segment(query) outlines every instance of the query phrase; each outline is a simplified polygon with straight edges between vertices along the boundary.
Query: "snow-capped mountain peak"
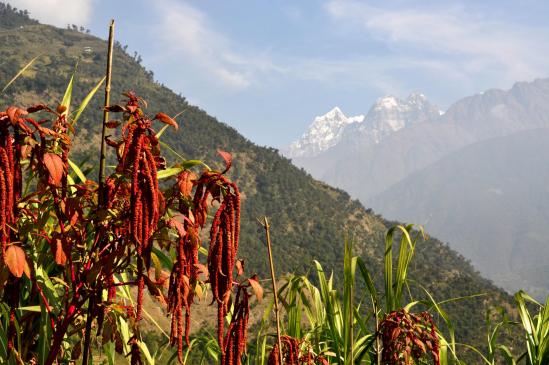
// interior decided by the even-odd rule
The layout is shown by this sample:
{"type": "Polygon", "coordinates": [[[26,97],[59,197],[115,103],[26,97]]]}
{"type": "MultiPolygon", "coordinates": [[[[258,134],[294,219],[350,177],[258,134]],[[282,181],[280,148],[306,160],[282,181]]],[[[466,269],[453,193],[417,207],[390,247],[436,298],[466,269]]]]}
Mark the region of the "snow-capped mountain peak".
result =
{"type": "Polygon", "coordinates": [[[399,100],[393,96],[385,96],[385,97],[378,99],[374,107],[376,109],[389,109],[398,108],[399,104],[399,100]]]}
{"type": "Polygon", "coordinates": [[[387,136],[398,131],[406,126],[436,119],[440,114],[438,108],[431,104],[422,93],[411,93],[405,101],[391,95],[379,98],[370,109],[366,116],[360,115],[353,117],[346,117],[339,107],[335,107],[324,115],[315,117],[307,132],[298,140],[294,142],[286,149],[285,154],[290,157],[313,157],[345,140],[362,143],[379,143],[387,136]]]}
{"type": "Polygon", "coordinates": [[[415,92],[413,93],[412,93],[408,96],[407,101],[410,104],[423,105],[426,103],[428,103],[428,101],[425,95],[421,93],[415,92]]]}
{"type": "Polygon", "coordinates": [[[404,128],[411,125],[428,121],[433,120],[440,115],[438,109],[428,101],[426,97],[421,93],[411,93],[405,101],[393,96],[386,96],[379,99],[377,101],[367,114],[366,123],[359,127],[357,131],[349,131],[350,138],[356,139],[358,138],[365,142],[370,141],[376,143],[380,143],[383,138],[404,128]]]}
{"type": "Polygon", "coordinates": [[[340,118],[345,117],[343,113],[339,107],[337,106],[335,106],[335,107],[325,114],[321,116],[317,116],[314,121],[319,120],[332,119],[336,119],[340,118]]]}
{"type": "Polygon", "coordinates": [[[364,114],[352,117],[348,117],[342,112],[340,108],[336,106],[324,115],[315,117],[307,132],[297,141],[292,143],[286,152],[289,157],[306,157],[313,156],[331,147],[339,142],[342,133],[346,126],[350,124],[363,122],[365,118],[364,114]]]}

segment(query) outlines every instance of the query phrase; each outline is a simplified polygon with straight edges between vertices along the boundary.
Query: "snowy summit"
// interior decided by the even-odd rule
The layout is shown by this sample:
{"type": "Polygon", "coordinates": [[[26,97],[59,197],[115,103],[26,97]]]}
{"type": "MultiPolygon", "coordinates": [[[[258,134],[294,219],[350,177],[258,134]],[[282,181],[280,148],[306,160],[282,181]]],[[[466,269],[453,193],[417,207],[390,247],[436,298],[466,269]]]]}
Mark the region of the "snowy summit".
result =
{"type": "Polygon", "coordinates": [[[313,122],[311,123],[307,132],[303,134],[301,138],[291,144],[286,153],[289,157],[308,157],[316,155],[323,151],[328,149],[338,143],[344,130],[349,124],[358,123],[362,123],[366,119],[364,115],[348,117],[342,112],[340,108],[336,106],[324,115],[315,117],[313,122]]]}
{"type": "Polygon", "coordinates": [[[407,126],[417,123],[433,120],[440,115],[439,110],[427,100],[422,93],[412,93],[405,101],[393,96],[386,96],[378,99],[366,116],[362,115],[347,117],[337,106],[322,116],[317,116],[300,139],[292,143],[284,153],[289,157],[313,157],[344,141],[358,138],[371,143],[380,143],[383,138],[407,126]]]}

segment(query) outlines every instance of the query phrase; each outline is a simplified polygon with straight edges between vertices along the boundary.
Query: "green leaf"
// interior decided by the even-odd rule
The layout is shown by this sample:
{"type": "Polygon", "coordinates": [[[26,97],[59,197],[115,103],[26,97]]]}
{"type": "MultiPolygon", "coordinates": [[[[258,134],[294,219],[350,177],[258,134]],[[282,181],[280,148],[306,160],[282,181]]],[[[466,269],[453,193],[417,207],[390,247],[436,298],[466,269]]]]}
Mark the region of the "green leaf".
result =
{"type": "Polygon", "coordinates": [[[211,168],[202,161],[200,160],[186,160],[180,164],[185,169],[189,169],[195,166],[201,165],[205,167],[206,169],[211,170],[211,168]]]}
{"type": "Polygon", "coordinates": [[[61,103],[60,106],[66,108],[62,111],[61,115],[68,115],[70,106],[72,93],[74,77],[76,70],[78,64],[75,64],[75,69],[72,74],[66,89],[61,103]]]}
{"type": "Polygon", "coordinates": [[[163,267],[169,270],[171,270],[173,266],[173,263],[171,259],[163,252],[159,249],[155,247],[152,248],[152,253],[156,256],[161,263],[163,267]]]}
{"type": "Polygon", "coordinates": [[[115,344],[113,341],[109,341],[103,345],[103,349],[107,359],[109,365],[114,365],[115,363],[115,344]]]}
{"type": "Polygon", "coordinates": [[[156,134],[156,138],[160,139],[160,138],[163,134],[165,131],[170,125],[167,124],[163,126],[156,134]]]}
{"type": "MultiPolygon", "coordinates": [[[[77,121],[91,100],[102,84],[105,80],[104,76],[88,94],[83,100],[82,102],[76,111],[74,116],[71,121],[72,125],[75,125],[77,121]]],[[[72,79],[71,77],[71,81],[72,83],[72,79]]]]}
{"type": "Polygon", "coordinates": [[[122,339],[124,349],[124,353],[129,354],[131,349],[129,344],[128,346],[128,342],[130,338],[130,335],[129,326],[127,322],[124,318],[120,317],[118,318],[119,322],[119,328],[122,339]]]}
{"type": "Polygon", "coordinates": [[[158,179],[164,179],[178,174],[184,170],[184,168],[182,167],[173,167],[164,170],[158,171],[157,176],[158,179]]]}
{"type": "Polygon", "coordinates": [[[70,166],[81,181],[84,183],[88,180],[87,179],[83,172],[81,170],[74,162],[69,159],[68,158],[68,162],[70,166]]]}
{"type": "Polygon", "coordinates": [[[38,361],[40,365],[44,364],[48,356],[50,348],[50,344],[52,339],[52,331],[50,323],[50,317],[45,305],[41,302],[40,308],[41,314],[40,319],[40,323],[38,343],[38,361]]]}
{"type": "Polygon", "coordinates": [[[1,93],[2,93],[16,80],[36,61],[42,54],[39,54],[39,55],[35,57],[30,61],[13,77],[4,87],[0,92],[1,93]]]}
{"type": "Polygon", "coordinates": [[[28,306],[20,307],[17,309],[24,311],[37,312],[41,312],[41,307],[40,305],[36,305],[34,306],[28,306]]]}
{"type": "Polygon", "coordinates": [[[139,340],[137,342],[142,354],[144,354],[146,359],[149,364],[150,365],[154,365],[155,363],[155,362],[149,351],[149,350],[145,343],[139,340]]]}

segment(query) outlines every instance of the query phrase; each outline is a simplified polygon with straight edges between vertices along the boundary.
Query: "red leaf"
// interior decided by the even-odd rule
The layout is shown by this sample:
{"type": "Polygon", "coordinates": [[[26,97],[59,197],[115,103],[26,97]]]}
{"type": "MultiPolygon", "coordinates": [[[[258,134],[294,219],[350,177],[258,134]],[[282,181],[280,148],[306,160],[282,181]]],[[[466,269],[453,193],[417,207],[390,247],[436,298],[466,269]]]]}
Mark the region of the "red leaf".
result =
{"type": "Polygon", "coordinates": [[[193,186],[193,181],[196,180],[197,176],[192,171],[188,170],[183,170],[178,176],[177,181],[179,189],[181,193],[184,197],[190,197],[191,195],[192,190],[193,186]]]}
{"type": "Polygon", "coordinates": [[[110,136],[106,136],[105,139],[105,141],[108,146],[115,147],[117,148],[121,144],[123,143],[115,141],[114,142],[111,138],[110,140],[110,136]]]}
{"type": "Polygon", "coordinates": [[[174,127],[177,131],[178,128],[178,125],[175,120],[170,117],[164,113],[160,112],[158,113],[157,113],[154,119],[162,122],[174,127]]]}
{"type": "Polygon", "coordinates": [[[162,292],[154,282],[146,275],[143,276],[143,277],[148,290],[152,297],[156,299],[164,305],[167,305],[166,301],[162,292]]]}
{"type": "Polygon", "coordinates": [[[173,217],[169,219],[168,223],[169,227],[174,228],[177,230],[180,237],[184,237],[186,233],[184,226],[184,224],[175,217],[173,217]]]}
{"type": "Polygon", "coordinates": [[[13,106],[10,106],[6,111],[11,123],[14,125],[16,124],[18,120],[20,115],[24,115],[28,114],[26,111],[13,106]]]}
{"type": "Polygon", "coordinates": [[[58,238],[54,240],[53,245],[54,256],[55,262],[59,265],[63,266],[66,264],[67,260],[67,256],[63,246],[62,240],[58,238]]]}
{"type": "Polygon", "coordinates": [[[12,274],[17,277],[20,278],[26,270],[25,270],[28,265],[26,259],[25,253],[21,247],[12,245],[7,248],[5,255],[5,262],[9,269],[12,274]]]}
{"type": "Polygon", "coordinates": [[[24,159],[28,158],[30,155],[32,151],[32,146],[25,144],[26,145],[22,145],[21,150],[21,158],[24,159]]]}
{"type": "Polygon", "coordinates": [[[131,101],[135,101],[137,100],[137,96],[136,96],[135,92],[131,91],[126,91],[122,93],[122,95],[127,97],[131,101]]]}
{"type": "Polygon", "coordinates": [[[64,165],[62,159],[58,155],[51,153],[45,153],[43,160],[45,165],[50,175],[50,183],[57,187],[61,186],[61,182],[64,172],[64,165]]]}
{"type": "Polygon", "coordinates": [[[220,150],[217,150],[218,154],[224,159],[226,165],[225,170],[221,173],[223,174],[227,172],[230,168],[232,165],[232,155],[228,152],[220,150]]]}
{"type": "Polygon", "coordinates": [[[53,130],[45,127],[39,126],[38,131],[39,129],[39,132],[46,134],[44,135],[53,136],[58,136],[58,134],[53,130]]]}
{"type": "Polygon", "coordinates": [[[239,259],[238,259],[235,264],[237,271],[237,276],[239,276],[243,275],[244,271],[244,261],[239,259]]]}
{"type": "Polygon", "coordinates": [[[263,289],[259,283],[257,274],[252,276],[252,277],[248,279],[249,282],[253,290],[255,295],[259,302],[263,297],[263,289]]]}
{"type": "Polygon", "coordinates": [[[74,226],[78,221],[80,217],[79,202],[76,198],[68,198],[66,202],[64,213],[69,220],[70,225],[74,226]]]}

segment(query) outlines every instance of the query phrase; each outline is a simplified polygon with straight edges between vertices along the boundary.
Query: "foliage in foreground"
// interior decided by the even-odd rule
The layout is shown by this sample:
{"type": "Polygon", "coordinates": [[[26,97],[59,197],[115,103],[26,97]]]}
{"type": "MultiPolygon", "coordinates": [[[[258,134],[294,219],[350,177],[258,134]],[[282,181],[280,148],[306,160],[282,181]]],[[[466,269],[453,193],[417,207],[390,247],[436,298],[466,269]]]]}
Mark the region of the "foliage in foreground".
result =
{"type": "MultiPolygon", "coordinates": [[[[392,365],[403,364],[484,364],[488,365],[505,364],[547,365],[549,360],[549,301],[542,305],[523,292],[514,295],[522,323],[510,321],[504,315],[502,320],[490,325],[486,345],[481,348],[457,342],[453,323],[444,308],[449,303],[455,300],[468,300],[468,297],[436,301],[427,290],[422,301],[410,297],[409,285],[422,285],[411,282],[407,276],[421,231],[413,231],[413,225],[394,227],[387,232],[385,259],[385,285],[380,291],[376,287],[366,266],[361,258],[353,255],[351,245],[346,243],[343,267],[343,282],[338,285],[332,275],[327,276],[321,264],[315,261],[313,276],[290,275],[284,278],[284,283],[277,294],[282,305],[281,309],[284,318],[282,336],[284,364],[313,365],[335,364],[339,365],[358,364],[392,365]],[[521,347],[512,349],[498,342],[500,334],[510,327],[520,326],[522,333],[521,347]],[[474,355],[470,361],[465,361],[461,355],[470,350],[474,355]],[[393,241],[399,236],[401,241],[396,246],[393,241]],[[399,256],[393,257],[395,250],[399,256]]],[[[273,327],[269,320],[269,314],[274,310],[272,301],[266,310],[260,327],[243,360],[245,364],[277,365],[281,363],[273,327]]],[[[207,345],[214,343],[210,335],[199,335],[193,338],[194,351],[200,354],[193,363],[210,363],[218,358],[218,347],[207,345]]]]}
{"type": "Polygon", "coordinates": [[[108,107],[105,111],[116,112],[123,118],[105,123],[114,135],[103,141],[115,149],[118,165],[104,181],[101,174],[98,183],[90,180],[70,158],[72,136],[79,116],[101,83],[97,85],[73,113],[69,114],[72,86],[72,78],[62,102],[55,110],[41,104],[24,109],[10,107],[0,114],[0,237],[2,257],[0,261],[0,361],[7,364],[24,363],[52,364],[82,358],[86,364],[90,354],[92,330],[100,337],[110,362],[114,361],[114,351],[126,356],[132,364],[142,364],[144,356],[150,364],[154,359],[141,337],[139,325],[144,314],[143,301],[145,290],[165,304],[172,318],[170,343],[177,347],[178,359],[182,361],[183,348],[189,341],[191,306],[194,297],[200,290],[206,275],[218,313],[218,339],[221,363],[235,364],[244,350],[249,309],[247,289],[258,284],[254,277],[237,283],[242,271],[235,272],[240,228],[240,197],[238,187],[223,175],[231,168],[232,157],[228,152],[218,152],[225,161],[224,171],[217,171],[207,168],[198,175],[190,169],[194,166],[206,166],[199,161],[183,161],[168,169],[160,151],[159,138],[168,126],[178,127],[175,120],[160,112],[151,120],[139,105],[145,102],[131,92],[126,93],[127,103],[108,107]],[[206,266],[200,262],[201,232],[208,222],[208,213],[211,208],[216,209],[210,224],[210,240],[206,266]],[[158,179],[176,178],[174,182],[161,192],[158,179]],[[154,120],[167,124],[158,134],[152,127],[154,120]],[[129,286],[137,287],[135,299],[129,292],[129,286]],[[224,329],[225,317],[231,318],[228,330],[224,329]],[[228,314],[232,303],[233,313],[228,314]]]}

